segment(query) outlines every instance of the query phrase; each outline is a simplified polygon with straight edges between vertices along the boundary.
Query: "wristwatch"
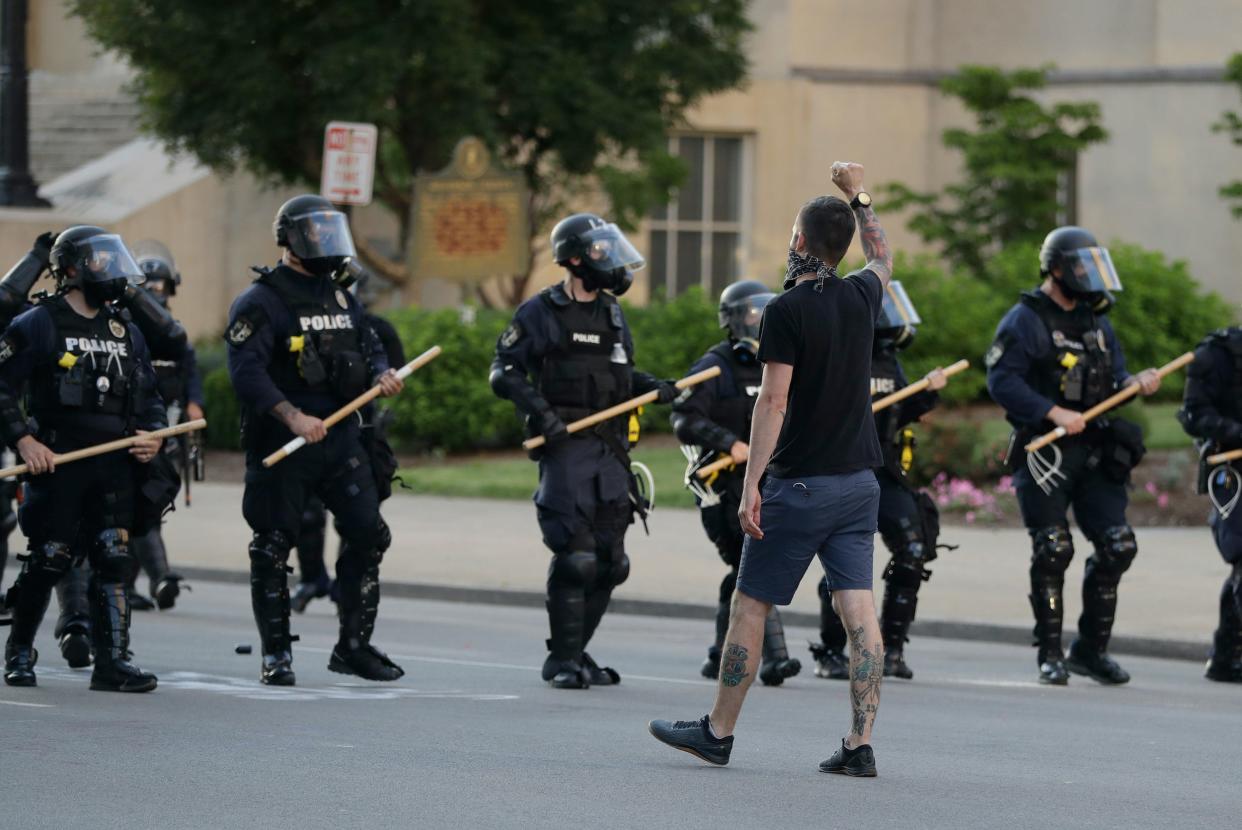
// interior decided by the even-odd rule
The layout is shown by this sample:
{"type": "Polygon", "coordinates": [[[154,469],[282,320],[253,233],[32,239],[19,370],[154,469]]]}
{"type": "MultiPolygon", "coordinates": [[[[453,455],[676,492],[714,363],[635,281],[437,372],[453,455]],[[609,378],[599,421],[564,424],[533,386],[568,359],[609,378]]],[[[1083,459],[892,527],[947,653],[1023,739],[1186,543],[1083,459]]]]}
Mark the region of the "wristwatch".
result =
{"type": "Polygon", "coordinates": [[[865,191],[859,191],[851,201],[849,206],[853,209],[857,209],[871,206],[872,200],[870,194],[865,191]]]}

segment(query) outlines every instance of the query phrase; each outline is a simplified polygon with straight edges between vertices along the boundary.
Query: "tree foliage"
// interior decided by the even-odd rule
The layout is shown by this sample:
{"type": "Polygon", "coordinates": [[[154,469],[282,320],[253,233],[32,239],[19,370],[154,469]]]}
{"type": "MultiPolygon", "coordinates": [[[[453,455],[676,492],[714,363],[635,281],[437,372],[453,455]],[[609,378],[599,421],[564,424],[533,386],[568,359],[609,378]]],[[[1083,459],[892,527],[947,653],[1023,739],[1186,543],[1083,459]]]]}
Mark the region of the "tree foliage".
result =
{"type": "Polygon", "coordinates": [[[1038,239],[1058,223],[1058,189],[1063,177],[1075,167],[1077,154],[1089,146],[1106,139],[1099,106],[1093,102],[1055,103],[1045,107],[1027,93],[1045,88],[1049,67],[1007,71],[981,66],[965,66],[942,82],[943,93],[958,99],[975,119],[975,129],[949,128],[942,133],[943,145],[961,153],[964,178],[938,194],[917,192],[897,182],[884,187],[887,209],[913,208],[909,227],[926,241],[937,245],[951,263],[984,277],[988,256],[1007,244],[1038,239]]]}
{"type": "MultiPolygon", "coordinates": [[[[1234,145],[1242,146],[1242,116],[1233,111],[1227,111],[1221,114],[1221,120],[1212,126],[1214,131],[1228,133],[1234,145]]],[[[1235,179],[1218,189],[1221,197],[1232,203],[1231,210],[1234,218],[1242,218],[1242,179],[1235,179]]],[[[1242,91],[1242,52],[1233,55],[1226,65],[1225,76],[1227,80],[1237,85],[1242,91]]]]}
{"type": "MultiPolygon", "coordinates": [[[[668,153],[666,135],[700,97],[741,84],[747,71],[742,39],[749,30],[745,0],[341,0],[241,0],[219,3],[178,0],[72,0],[72,8],[100,44],[123,55],[136,71],[135,90],[145,112],[145,126],[172,149],[187,151],[219,172],[243,168],[266,180],[318,186],[323,126],[334,119],[377,123],[382,134],[375,179],[376,198],[409,227],[412,175],[445,167],[459,138],[479,135],[508,163],[523,171],[532,194],[532,235],[564,207],[563,200],[585,185],[598,180],[611,198],[613,215],[630,225],[681,181],[685,169],[668,153]]],[[[405,279],[398,264],[375,262],[376,253],[361,251],[390,279],[405,279]]]]}

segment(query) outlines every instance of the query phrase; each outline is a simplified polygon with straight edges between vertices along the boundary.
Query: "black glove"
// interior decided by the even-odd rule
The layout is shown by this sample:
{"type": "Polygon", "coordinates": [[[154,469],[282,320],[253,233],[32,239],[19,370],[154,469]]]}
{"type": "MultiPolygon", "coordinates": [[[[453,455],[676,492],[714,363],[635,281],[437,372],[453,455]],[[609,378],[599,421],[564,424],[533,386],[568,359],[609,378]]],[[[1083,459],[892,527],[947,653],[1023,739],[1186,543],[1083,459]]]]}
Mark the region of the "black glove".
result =
{"type": "Polygon", "coordinates": [[[534,420],[534,425],[545,439],[546,445],[550,446],[568,439],[570,435],[567,430],[565,423],[556,415],[555,411],[549,408],[541,412],[534,420]]]}
{"type": "Polygon", "coordinates": [[[670,404],[681,394],[681,390],[677,387],[673,381],[661,381],[657,388],[658,394],[656,402],[659,404],[670,404]]]}
{"type": "Polygon", "coordinates": [[[50,253],[58,235],[56,232],[49,231],[41,234],[37,237],[32,247],[31,252],[40,262],[45,269],[47,267],[50,259],[50,253]]]}

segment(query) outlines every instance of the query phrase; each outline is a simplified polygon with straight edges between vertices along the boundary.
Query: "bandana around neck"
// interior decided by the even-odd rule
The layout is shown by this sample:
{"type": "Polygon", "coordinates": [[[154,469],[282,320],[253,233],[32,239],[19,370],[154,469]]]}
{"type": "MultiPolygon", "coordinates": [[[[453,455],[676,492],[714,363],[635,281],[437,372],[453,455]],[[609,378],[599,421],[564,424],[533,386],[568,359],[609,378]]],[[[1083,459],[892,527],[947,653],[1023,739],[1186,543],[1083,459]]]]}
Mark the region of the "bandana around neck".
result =
{"type": "Polygon", "coordinates": [[[794,286],[798,277],[810,273],[817,273],[817,278],[815,288],[816,292],[822,292],[824,280],[838,276],[834,266],[829,266],[815,256],[801,254],[794,250],[790,250],[788,256],[787,272],[783,282],[783,290],[788,290],[794,286]]]}

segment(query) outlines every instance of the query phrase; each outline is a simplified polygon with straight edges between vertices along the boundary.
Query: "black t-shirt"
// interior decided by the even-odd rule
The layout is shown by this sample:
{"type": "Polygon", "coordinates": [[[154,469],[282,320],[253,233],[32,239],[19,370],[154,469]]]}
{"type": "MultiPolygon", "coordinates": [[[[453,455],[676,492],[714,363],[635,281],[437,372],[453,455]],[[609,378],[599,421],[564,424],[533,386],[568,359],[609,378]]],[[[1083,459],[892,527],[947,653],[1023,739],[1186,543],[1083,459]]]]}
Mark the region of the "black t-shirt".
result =
{"type": "Polygon", "coordinates": [[[882,306],[883,284],[870,270],[861,270],[841,279],[825,279],[822,293],[815,290],[816,280],[803,281],[768,304],[764,311],[758,356],[761,361],[789,364],[793,367],[786,416],[767,472],[778,478],[841,474],[883,465],[882,455],[871,410],[870,369],[875,322],[882,306]]]}

